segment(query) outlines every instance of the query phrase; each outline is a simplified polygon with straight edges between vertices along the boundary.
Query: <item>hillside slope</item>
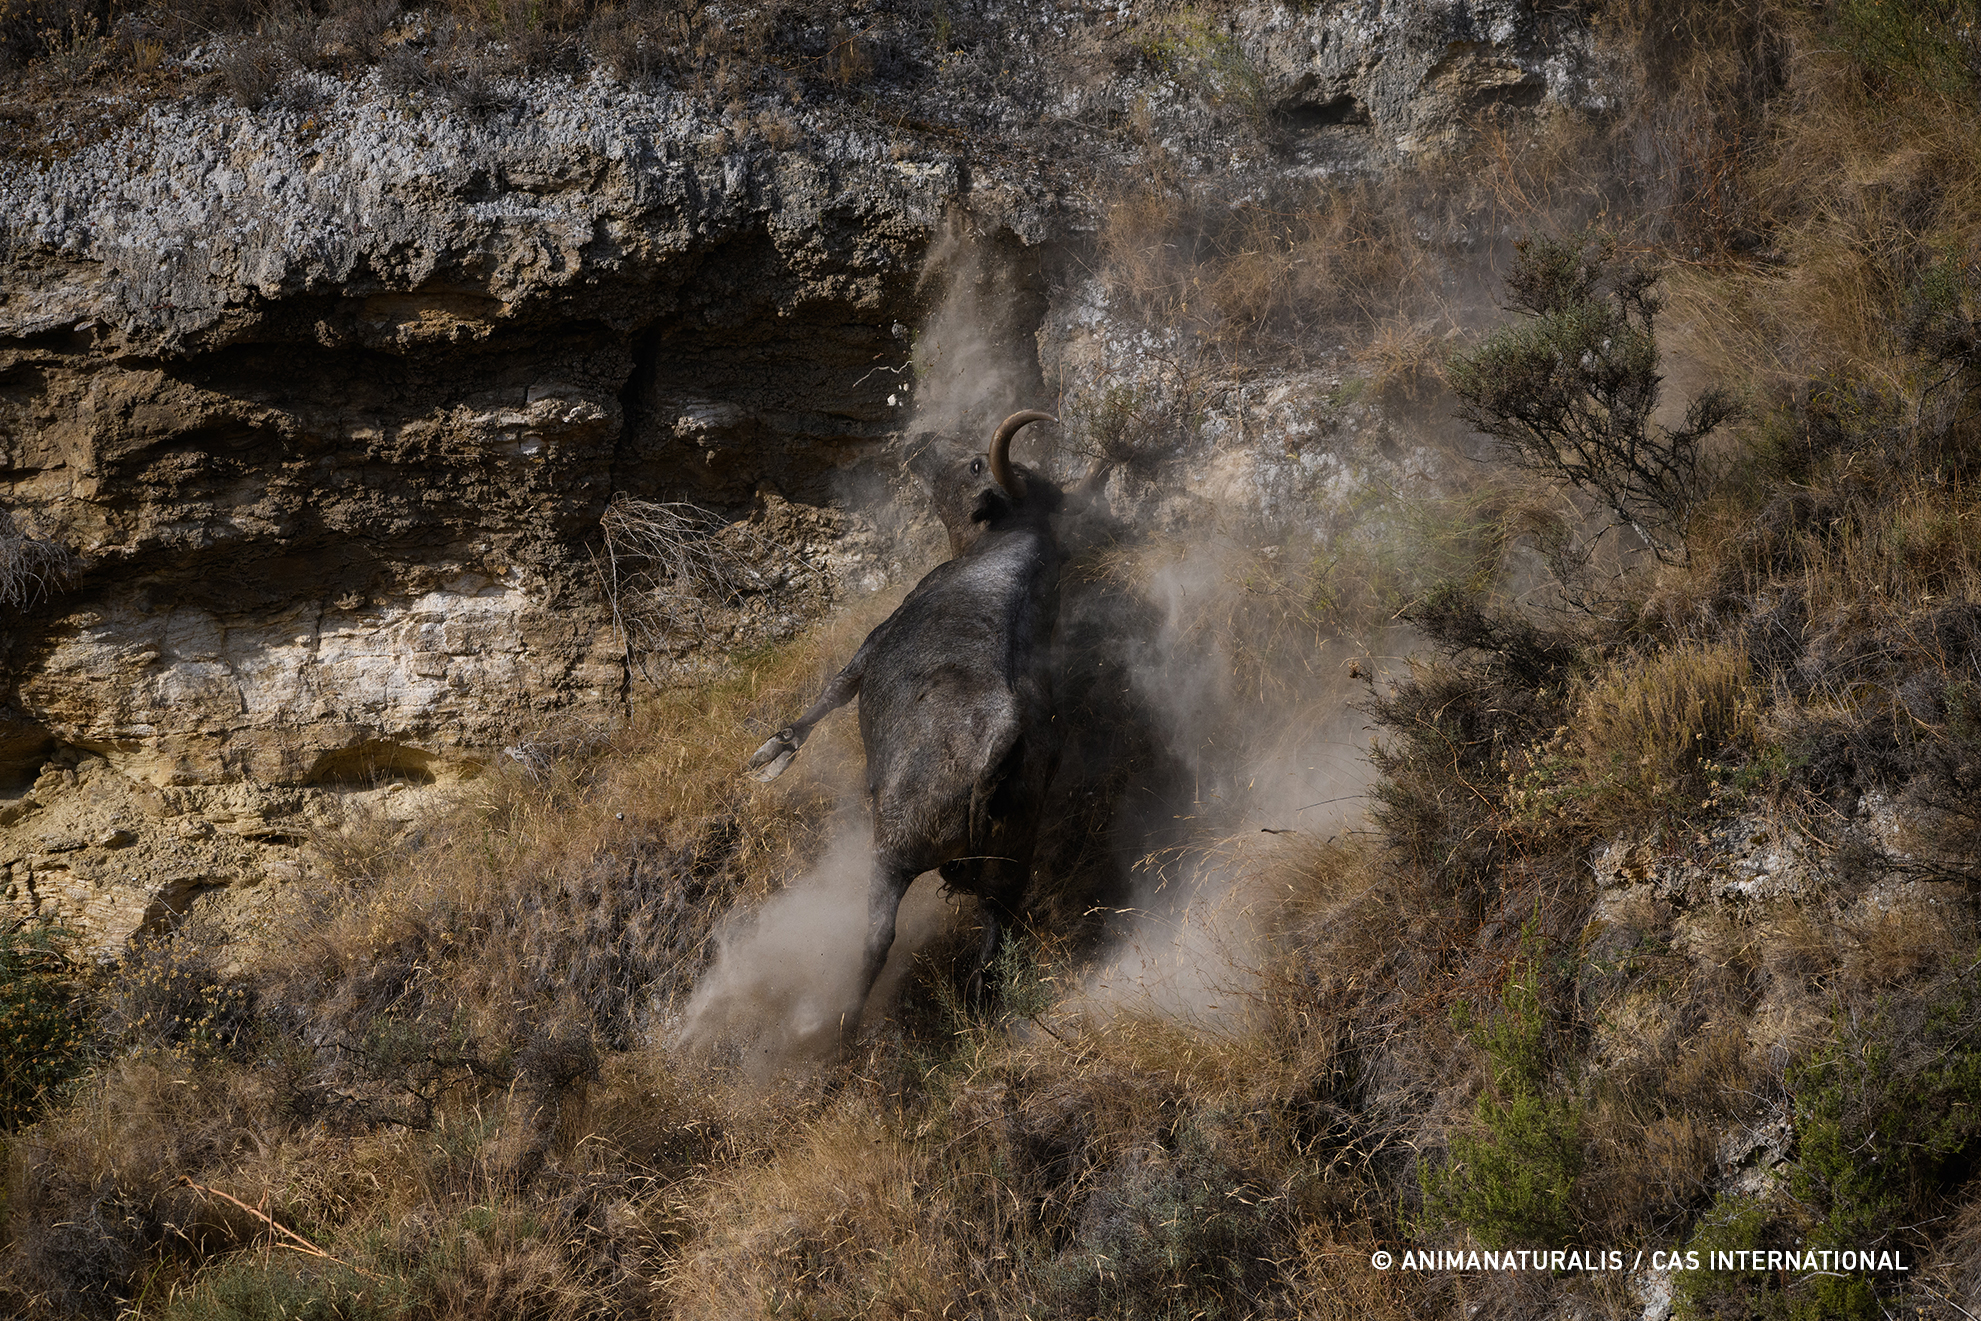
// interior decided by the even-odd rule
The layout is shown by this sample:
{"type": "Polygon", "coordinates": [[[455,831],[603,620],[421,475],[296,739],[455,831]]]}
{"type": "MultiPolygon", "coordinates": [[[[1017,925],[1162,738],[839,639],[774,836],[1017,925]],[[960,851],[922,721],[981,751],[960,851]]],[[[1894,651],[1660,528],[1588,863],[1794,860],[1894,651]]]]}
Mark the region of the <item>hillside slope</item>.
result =
{"type": "Polygon", "coordinates": [[[11,573],[8,898],[44,917],[0,942],[8,1169],[0,1290],[24,1316],[1962,1317],[1981,1309],[1981,509],[1975,497],[1981,364],[1981,57],[1971,5],[1801,6],[1450,7],[874,8],[64,9],[1,24],[21,103],[94,107],[67,137],[8,120],[5,428],[11,573]],[[1058,656],[1068,740],[1025,930],[1000,953],[995,1008],[964,1003],[973,903],[918,889],[851,1060],[818,1048],[818,1018],[863,885],[857,737],[841,716],[772,787],[736,774],[928,562],[934,539],[898,461],[924,430],[963,433],[1047,395],[1067,420],[1049,463],[1115,462],[1102,506],[1074,525],[1058,656]],[[655,519],[693,555],[616,561],[607,508],[655,519]]]}

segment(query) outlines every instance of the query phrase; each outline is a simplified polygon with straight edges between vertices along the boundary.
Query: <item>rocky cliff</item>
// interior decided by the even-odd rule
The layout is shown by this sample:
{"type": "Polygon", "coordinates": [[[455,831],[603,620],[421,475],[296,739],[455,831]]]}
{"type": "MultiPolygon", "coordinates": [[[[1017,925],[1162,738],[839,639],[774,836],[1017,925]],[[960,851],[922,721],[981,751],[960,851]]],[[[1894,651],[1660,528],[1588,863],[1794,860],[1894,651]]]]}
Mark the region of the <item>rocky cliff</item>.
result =
{"type": "MultiPolygon", "coordinates": [[[[1152,157],[1240,196],[1411,169],[1463,145],[1482,117],[1601,109],[1585,33],[1505,0],[1439,8],[1356,3],[1138,21],[1115,9],[1053,2],[977,14],[974,39],[920,51],[814,97],[772,79],[729,103],[657,80],[584,75],[512,76],[477,104],[373,70],[296,69],[255,109],[213,94],[160,99],[98,142],[22,148],[0,166],[0,507],[68,564],[7,608],[0,666],[0,851],[9,897],[118,943],[212,889],[304,875],[312,826],[342,793],[392,794],[414,814],[422,786],[475,773],[526,734],[614,719],[629,697],[629,648],[601,588],[599,519],[615,495],[689,504],[747,528],[769,567],[691,642],[708,650],[788,635],[845,595],[901,578],[927,549],[902,522],[896,448],[917,426],[977,427],[990,412],[1059,394],[1072,417],[1098,417],[1105,392],[1161,387],[1164,348],[1093,272],[1094,234],[1121,188],[1152,157]]],[[[1217,478],[1184,494],[1281,514],[1368,460],[1409,467],[1408,453],[1349,452],[1382,419],[1339,399],[1342,360],[1277,373],[1227,364],[1193,383],[1206,424],[1190,431],[1217,478]]],[[[417,52],[429,26],[414,14],[389,36],[417,52]]],[[[229,54],[221,41],[188,58],[217,67],[229,54]]]]}

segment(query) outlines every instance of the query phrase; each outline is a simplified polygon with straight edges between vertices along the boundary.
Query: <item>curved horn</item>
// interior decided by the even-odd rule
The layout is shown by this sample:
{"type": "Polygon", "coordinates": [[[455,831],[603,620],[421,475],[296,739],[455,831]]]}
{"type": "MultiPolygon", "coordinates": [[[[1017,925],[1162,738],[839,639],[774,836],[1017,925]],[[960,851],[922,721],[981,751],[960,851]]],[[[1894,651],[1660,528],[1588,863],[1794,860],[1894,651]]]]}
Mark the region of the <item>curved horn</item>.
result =
{"type": "Polygon", "coordinates": [[[1026,410],[1011,415],[999,427],[993,438],[989,453],[989,464],[992,477],[1003,490],[1015,499],[1023,496],[1009,462],[1008,453],[1010,442],[1018,430],[1035,421],[1058,422],[1055,416],[1039,410],[1026,410]]]}

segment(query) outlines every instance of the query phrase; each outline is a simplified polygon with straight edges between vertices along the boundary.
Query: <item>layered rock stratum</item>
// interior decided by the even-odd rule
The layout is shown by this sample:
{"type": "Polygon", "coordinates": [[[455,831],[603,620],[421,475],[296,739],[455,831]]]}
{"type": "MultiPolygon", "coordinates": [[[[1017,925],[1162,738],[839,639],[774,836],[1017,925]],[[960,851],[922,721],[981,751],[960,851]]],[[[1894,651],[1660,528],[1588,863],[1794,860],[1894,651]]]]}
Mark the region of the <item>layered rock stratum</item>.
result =
{"type": "MultiPolygon", "coordinates": [[[[748,531],[759,569],[665,659],[672,664],[793,633],[846,595],[900,581],[927,554],[897,460],[918,427],[970,430],[996,409],[1150,379],[1163,345],[1111,302],[1083,257],[1137,141],[1245,196],[1287,180],[1365,179],[1458,149],[1484,113],[1530,117],[1600,109],[1606,98],[1583,32],[1514,3],[1484,0],[1435,12],[1369,3],[1256,8],[1156,52],[1128,41],[1125,12],[1076,4],[1010,6],[1007,37],[833,100],[760,94],[724,105],[688,89],[588,75],[507,79],[493,109],[391,88],[380,73],[292,72],[282,94],[252,110],[214,95],[157,102],[106,138],[0,161],[0,506],[69,565],[7,614],[0,674],[0,857],[9,901],[85,930],[106,951],[211,893],[307,876],[309,833],[351,793],[415,816],[428,786],[476,774],[524,742],[618,718],[639,670],[602,578],[600,519],[616,496],[691,505],[748,531]]],[[[1423,458],[1381,439],[1382,417],[1339,398],[1340,363],[1225,378],[1206,391],[1203,479],[1167,494],[1116,485],[1118,503],[1207,500],[1265,516],[1355,482],[1370,462],[1407,472],[1423,458]]]]}

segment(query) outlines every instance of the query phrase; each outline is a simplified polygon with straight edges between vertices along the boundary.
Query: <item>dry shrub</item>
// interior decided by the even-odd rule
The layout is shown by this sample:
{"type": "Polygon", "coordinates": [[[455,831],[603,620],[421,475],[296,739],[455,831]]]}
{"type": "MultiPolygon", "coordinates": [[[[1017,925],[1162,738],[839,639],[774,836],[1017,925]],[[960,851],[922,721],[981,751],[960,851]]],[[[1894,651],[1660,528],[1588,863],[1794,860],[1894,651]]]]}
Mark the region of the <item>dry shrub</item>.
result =
{"type": "MultiPolygon", "coordinates": [[[[1753,1108],[1749,1086],[1755,1076],[1746,1032],[1735,1026],[1711,1026],[1709,1021],[1692,1039],[1679,1046],[1669,1077],[1660,1085],[1670,1112],[1710,1126],[1753,1108]]],[[[1695,992],[1690,1008],[1722,1007],[1734,1019],[1745,1006],[1738,1000],[1729,1000],[1708,992],[1702,995],[1695,992]]]]}
{"type": "Polygon", "coordinates": [[[1772,4],[1731,7],[1704,3],[1650,4],[1640,0],[1616,0],[1606,5],[1600,19],[1615,47],[1625,53],[1642,83],[1659,89],[1633,106],[1623,133],[1642,160],[1629,195],[1655,238],[1684,259],[1720,264],[1736,261],[1758,248],[1769,225],[1754,175],[1765,160],[1765,116],[1789,78],[1797,20],[1785,7],[1772,4]]]}
{"type": "Polygon", "coordinates": [[[1962,1207],[1951,1230],[1940,1246],[1939,1261],[1934,1263],[1938,1280],[1953,1298],[1971,1298],[1981,1295],[1981,1196],[1974,1195],[1977,1189],[1962,1198],[1962,1207]]]}
{"type": "Polygon", "coordinates": [[[970,1215],[988,1219],[1007,1203],[1017,1244],[1029,1244],[1034,1262],[1004,1286],[1012,1301],[1064,1315],[1171,1315],[1244,1305],[1266,1315],[1284,1310],[1288,1277],[1270,1264],[1287,1249],[1300,1168],[1288,1162],[1291,1134],[1301,1126],[1303,1052],[1278,1058],[1268,1036],[1234,1021],[1187,1027],[1126,1012],[1102,1017],[1054,1017],[1052,1036],[1038,1036],[1030,1045],[982,1052],[944,1088],[949,1100],[940,1151],[951,1169],[998,1171],[1002,1188],[963,1186],[970,1215]]]}
{"type": "Polygon", "coordinates": [[[1447,321],[1442,327],[1436,321],[1394,314],[1376,321],[1355,353],[1355,362],[1364,371],[1369,389],[1376,398],[1401,409],[1424,401],[1443,385],[1440,369],[1445,352],[1456,331],[1447,321]]]}
{"type": "MultiPolygon", "coordinates": [[[[1585,1212],[1588,1221],[1619,1233],[1633,1230],[1659,1237],[1668,1236],[1682,1224],[1707,1193],[1719,1134],[1709,1118],[1689,1113],[1679,1113],[1651,1119],[1640,1126],[1626,1124],[1624,1135],[1608,1159],[1585,1170],[1587,1195],[1596,1203],[1585,1212]]],[[[1591,1125],[1591,1135],[1600,1146],[1597,1124],[1591,1125]]]]}
{"type": "Polygon", "coordinates": [[[646,1036],[700,972],[716,919],[742,897],[765,893],[780,870],[816,846],[827,800],[817,779],[800,778],[797,793],[757,791],[737,774],[755,725],[780,721],[814,655],[769,660],[708,688],[660,693],[615,742],[526,775],[521,768],[483,778],[468,806],[424,829],[417,852],[381,855],[363,824],[345,836],[344,856],[373,860],[262,965],[263,996],[357,1044],[387,1021],[479,1045],[451,1048],[464,1067],[479,1068],[538,1033],[623,1049],[646,1036]]]}
{"type": "Polygon", "coordinates": [[[1523,511],[1515,493],[1489,480],[1463,496],[1412,498],[1377,484],[1294,534],[1205,528],[1187,540],[1113,544],[1071,569],[1076,579],[1113,595],[1133,593],[1157,611],[1153,646],[1162,691],[1186,694],[1205,683],[1204,669],[1215,672],[1222,719],[1254,715],[1281,733],[1292,723],[1328,724],[1327,709],[1340,707],[1347,680],[1408,649],[1409,638],[1397,624],[1456,583],[1483,587],[1497,576],[1523,511]],[[1307,709],[1301,720],[1289,722],[1288,711],[1307,709]]]}
{"type": "Polygon", "coordinates": [[[1167,461],[1184,452],[1199,438],[1211,375],[1198,364],[1185,359],[1151,354],[1146,361],[1154,367],[1133,384],[1102,383],[1091,389],[1076,389],[1061,414],[1074,450],[1102,463],[1145,478],[1157,473],[1167,461]]]}
{"type": "Polygon", "coordinates": [[[245,109],[259,110],[273,98],[290,68],[286,52],[279,48],[246,41],[231,46],[218,62],[217,70],[226,93],[245,109]]]}
{"type": "Polygon", "coordinates": [[[0,605],[20,609],[30,608],[62,584],[74,568],[74,556],[66,548],[51,540],[37,538],[23,528],[11,512],[0,508],[0,605]]]}
{"type": "Polygon", "coordinates": [[[1395,1249],[1397,1240],[1365,1224],[1338,1227],[1326,1221],[1309,1221],[1301,1226],[1297,1244],[1300,1282],[1296,1296],[1297,1316],[1312,1321],[1391,1321],[1435,1315],[1452,1310],[1463,1285],[1453,1276],[1373,1271],[1369,1263],[1376,1249],[1395,1249]]]}
{"type": "MultiPolygon", "coordinates": [[[[1850,527],[1844,536],[1811,545],[1805,561],[1811,611],[1819,616],[1876,602],[1889,608],[1943,601],[1981,601],[1981,538],[1974,534],[1981,504],[1964,489],[1912,483],[1884,492],[1875,505],[1849,510],[1850,527]]],[[[1899,634],[1926,623],[1930,648],[1931,614],[1923,620],[1894,619],[1899,634]]]]}
{"type": "Polygon", "coordinates": [[[267,1080],[248,1070],[224,1064],[193,1065],[175,1057],[119,1058],[92,1080],[69,1106],[13,1142],[7,1209],[13,1244],[0,1292],[25,1308],[34,1299],[45,1314],[110,1317],[142,1271],[161,1276],[165,1283],[187,1274],[203,1255],[251,1242],[256,1232],[252,1218],[223,1205],[215,1209],[177,1182],[185,1172],[223,1167],[241,1154],[274,1117],[280,1102],[267,1080]]]}
{"type": "Polygon", "coordinates": [[[771,544],[745,523],[729,523],[709,511],[690,504],[639,500],[617,495],[603,516],[605,592],[628,652],[645,673],[652,660],[716,642],[717,609],[737,602],[746,591],[766,585],[766,575],[780,571],[771,561],[771,544]]]}
{"type": "Polygon", "coordinates": [[[867,81],[874,72],[874,61],[866,40],[838,24],[833,30],[824,63],[825,76],[830,82],[841,87],[853,86],[867,81]]]}
{"type": "MultiPolygon", "coordinates": [[[[1860,66],[1821,17],[1761,6],[1698,16],[1703,37],[1688,78],[1702,101],[1720,105],[1718,114],[1695,114],[1687,132],[1716,151],[1732,151],[1738,216],[1712,213],[1728,204],[1724,189],[1707,188],[1689,219],[1679,198],[1681,241],[1710,251],[1714,234],[1728,234],[1728,247],[1751,250],[1762,243],[1794,273],[1786,280],[1772,271],[1725,272],[1680,290],[1673,321],[1713,339],[1718,359],[1753,371],[1758,382],[1800,387],[1814,374],[1830,372],[1884,385],[1896,384],[1905,371],[1891,330],[1919,271],[1950,244],[1963,250],[1972,244],[1980,175],[1973,147],[1976,111],[1971,98],[1951,99],[1917,84],[1867,94],[1860,66]],[[1686,315],[1686,303],[1701,298],[1700,315],[1686,315]],[[1710,31],[1746,24],[1751,31],[1710,31]]],[[[1663,37],[1668,23],[1661,11],[1644,24],[1646,52],[1684,47],[1663,37]]]]}
{"type": "Polygon", "coordinates": [[[1949,966],[1955,966],[1973,946],[1975,911],[1963,887],[1956,884],[1924,882],[1866,894],[1836,917],[1831,937],[1836,947],[1830,980],[1833,989],[1858,1004],[1869,1006],[1883,995],[1923,984],[1949,966]]]}
{"type": "Polygon", "coordinates": [[[1370,789],[1372,819],[1398,857],[1422,873],[1427,883],[1469,903],[1484,903],[1502,884],[1502,869],[1521,865],[1531,841],[1541,844],[1544,857],[1557,856],[1561,841],[1547,839],[1550,815],[1566,818],[1566,809],[1549,800],[1569,787],[1546,742],[1566,728],[1582,640],[1574,632],[1545,630],[1520,615],[1493,609],[1476,593],[1454,584],[1431,594],[1407,616],[1442,654],[1438,659],[1413,664],[1409,677],[1385,692],[1375,689],[1362,705],[1382,734],[1369,756],[1378,777],[1370,789]],[[1524,837],[1520,825],[1531,828],[1535,840],[1524,837]]]}
{"type": "Polygon", "coordinates": [[[1600,825],[1612,827],[1629,817],[1692,812],[1705,808],[1720,760],[1736,755],[1756,729],[1759,701],[1744,648],[1732,644],[1684,645],[1654,653],[1630,665],[1615,668],[1587,688],[1572,724],[1586,778],[1597,801],[1621,814],[1602,818],[1600,825]]]}

